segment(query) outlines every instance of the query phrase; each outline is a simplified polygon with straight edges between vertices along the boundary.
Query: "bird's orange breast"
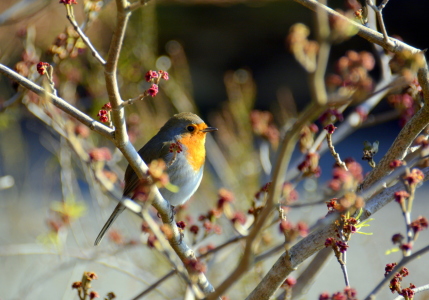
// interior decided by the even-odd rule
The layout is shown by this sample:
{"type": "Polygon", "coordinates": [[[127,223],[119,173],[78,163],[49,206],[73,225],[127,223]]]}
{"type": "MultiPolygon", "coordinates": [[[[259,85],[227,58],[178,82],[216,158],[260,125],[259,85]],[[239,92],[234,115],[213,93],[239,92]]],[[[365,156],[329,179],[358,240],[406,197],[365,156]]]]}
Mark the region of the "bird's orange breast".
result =
{"type": "Polygon", "coordinates": [[[195,133],[190,133],[182,136],[182,138],[178,141],[188,149],[184,153],[190,165],[196,172],[199,171],[204,164],[205,160],[205,137],[206,133],[200,130],[207,128],[206,124],[202,123],[197,125],[197,129],[195,133]]]}

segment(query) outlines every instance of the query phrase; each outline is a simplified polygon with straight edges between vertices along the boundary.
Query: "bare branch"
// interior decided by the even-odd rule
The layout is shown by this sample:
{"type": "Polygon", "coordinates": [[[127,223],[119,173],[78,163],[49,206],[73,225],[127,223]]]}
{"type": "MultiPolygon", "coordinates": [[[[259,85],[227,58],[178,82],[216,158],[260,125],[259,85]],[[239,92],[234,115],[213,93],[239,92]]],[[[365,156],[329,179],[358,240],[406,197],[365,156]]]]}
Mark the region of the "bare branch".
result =
{"type": "MultiPolygon", "coordinates": [[[[312,255],[325,247],[324,244],[326,239],[334,235],[336,226],[332,222],[332,221],[325,225],[316,229],[305,238],[301,240],[287,252],[283,253],[263,279],[246,299],[269,299],[289,275],[293,271],[304,261],[312,255]]],[[[393,186],[385,189],[369,200],[368,200],[359,220],[363,221],[393,200],[395,192],[404,189],[403,182],[399,182],[393,186]]],[[[420,159],[412,159],[413,163],[409,162],[409,166],[417,163],[420,159]]],[[[429,168],[424,168],[425,177],[429,173],[429,168]]],[[[363,193],[374,194],[374,190],[369,192],[366,191],[363,193]]],[[[360,194],[365,198],[363,194],[360,194]]]]}
{"type": "Polygon", "coordinates": [[[82,40],[85,44],[90,50],[93,56],[104,66],[106,63],[105,61],[98,52],[92,44],[90,40],[81,29],[74,18],[71,14],[70,15],[68,9],[67,11],[67,18],[70,22],[75,30],[79,35],[82,40]]]}
{"type": "MultiPolygon", "coordinates": [[[[417,136],[429,123],[429,81],[428,70],[426,61],[424,61],[424,66],[418,70],[418,80],[423,90],[425,106],[419,110],[409,122],[403,128],[386,154],[373,170],[368,175],[363,182],[362,187],[364,189],[381,178],[389,172],[389,163],[395,159],[401,159],[405,155],[408,148],[417,136]]],[[[412,53],[422,53],[422,51],[395,39],[390,39],[388,43],[381,34],[347,18],[328,7],[314,0],[294,0],[314,11],[322,9],[330,15],[343,19],[353,26],[358,30],[357,34],[371,42],[377,44],[394,53],[398,53],[406,50],[412,53]]]]}
{"type": "Polygon", "coordinates": [[[0,63],[0,72],[12,80],[16,82],[25,88],[37,94],[38,95],[51,100],[54,105],[66,113],[75,118],[79,121],[87,126],[92,130],[113,141],[113,135],[114,133],[112,129],[104,125],[85,114],[71,105],[63,99],[52,94],[47,92],[46,90],[39,86],[5,66],[0,63]]]}
{"type": "MultiPolygon", "coordinates": [[[[279,157],[274,172],[272,183],[265,206],[258,216],[258,218],[249,234],[246,238],[246,245],[243,256],[235,270],[226,278],[213,294],[209,295],[207,299],[215,299],[221,295],[231,286],[251,267],[254,262],[254,246],[260,232],[273,209],[275,203],[281,196],[281,189],[283,185],[285,172],[284,171],[287,167],[301,129],[304,125],[313,120],[325,109],[325,106],[320,106],[316,104],[313,104],[308,106],[306,110],[302,113],[293,127],[286,135],[279,151],[279,157]]],[[[281,285],[282,281],[277,288],[281,285]]]]}
{"type": "Polygon", "coordinates": [[[373,289],[365,299],[366,300],[376,299],[375,298],[377,294],[395,275],[402,267],[411,261],[417,258],[418,258],[427,252],[429,252],[429,245],[409,256],[403,257],[401,260],[389,274],[373,289]]]}
{"type": "Polygon", "coordinates": [[[384,38],[384,41],[388,44],[390,44],[389,38],[385,27],[384,22],[382,15],[382,10],[385,6],[387,4],[388,0],[383,2],[380,6],[377,7],[373,2],[372,0],[366,0],[367,5],[373,9],[376,15],[379,26],[384,38]]]}
{"type": "Polygon", "coordinates": [[[139,294],[133,298],[132,299],[132,300],[136,300],[141,298],[149,293],[156,288],[163,282],[168,279],[176,273],[176,272],[177,271],[173,270],[171,271],[162,277],[139,294]]]}

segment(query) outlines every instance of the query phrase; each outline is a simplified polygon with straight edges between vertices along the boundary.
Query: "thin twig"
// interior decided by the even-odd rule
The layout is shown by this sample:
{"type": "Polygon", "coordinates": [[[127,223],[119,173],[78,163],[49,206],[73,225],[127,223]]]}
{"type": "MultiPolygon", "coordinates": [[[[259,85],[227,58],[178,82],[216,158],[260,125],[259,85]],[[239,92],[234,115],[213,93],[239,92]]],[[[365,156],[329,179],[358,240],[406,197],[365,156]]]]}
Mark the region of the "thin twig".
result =
{"type": "Polygon", "coordinates": [[[2,112],[6,110],[9,107],[13,105],[21,98],[23,94],[22,91],[18,91],[20,92],[15,93],[12,97],[5,101],[0,103],[0,112],[2,112]]]}
{"type": "Polygon", "coordinates": [[[293,150],[299,135],[302,126],[315,119],[325,108],[313,103],[313,105],[308,106],[306,110],[302,113],[292,128],[286,135],[279,151],[279,157],[274,172],[272,183],[266,204],[260,213],[252,229],[246,239],[246,246],[242,257],[238,265],[234,270],[220,285],[213,294],[209,295],[208,300],[215,299],[221,295],[243,275],[254,263],[254,247],[261,229],[272,211],[276,200],[281,198],[281,189],[283,185],[284,175],[284,171],[287,167],[293,150]]]}
{"type": "MultiPolygon", "coordinates": [[[[245,236],[237,236],[233,238],[214,248],[198,256],[197,259],[199,260],[215,253],[230,245],[239,241],[245,238],[245,236]]],[[[166,280],[176,273],[176,271],[172,270],[153,284],[138,295],[132,300],[136,300],[142,297],[147,294],[154,289],[160,284],[164,281],[166,280]]]]}
{"type": "Polygon", "coordinates": [[[350,286],[350,284],[347,270],[346,261],[346,253],[347,252],[343,253],[343,259],[340,263],[344,278],[345,282],[345,286],[350,286]]]}
{"type": "Polygon", "coordinates": [[[328,133],[326,136],[328,147],[331,153],[338,165],[342,167],[344,170],[348,171],[348,169],[346,165],[341,159],[338,153],[336,152],[332,142],[332,134],[328,132],[328,133]]]}
{"type": "Polygon", "coordinates": [[[136,300],[141,298],[149,293],[156,288],[163,282],[168,279],[176,273],[176,270],[173,270],[171,271],[162,277],[154,283],[149,286],[149,287],[133,298],[132,299],[132,300],[136,300]]]}
{"type": "Polygon", "coordinates": [[[115,109],[118,110],[123,108],[123,107],[134,104],[135,101],[139,101],[144,99],[145,95],[146,94],[140,94],[140,95],[136,97],[131,99],[125,100],[115,109]]]}
{"type": "Polygon", "coordinates": [[[148,5],[146,4],[150,2],[150,0],[139,0],[130,4],[129,5],[126,9],[127,12],[131,12],[141,7],[141,6],[148,5]]]}
{"type": "MultiPolygon", "coordinates": [[[[172,255],[170,248],[165,237],[171,234],[168,232],[164,235],[161,231],[160,227],[158,226],[149,213],[147,209],[143,209],[140,215],[144,221],[148,224],[150,228],[157,238],[160,245],[161,246],[157,247],[159,252],[163,253],[173,267],[180,276],[188,285],[192,286],[192,289],[196,296],[200,299],[204,297],[204,292],[197,287],[193,282],[198,280],[194,280],[187,275],[184,267],[176,262],[177,258],[172,255]]],[[[195,275],[195,279],[199,277],[202,272],[197,272],[194,270],[190,270],[189,263],[186,265],[190,275],[195,275]]]]}
{"type": "Polygon", "coordinates": [[[70,22],[75,30],[79,35],[82,40],[85,44],[90,50],[93,56],[104,66],[106,62],[101,56],[96,49],[92,44],[90,40],[81,29],[72,15],[67,10],[67,18],[70,22]]]}
{"type": "Polygon", "coordinates": [[[366,0],[367,5],[373,9],[376,15],[379,26],[384,38],[384,40],[386,43],[390,43],[389,39],[384,23],[382,15],[382,9],[384,8],[388,1],[383,1],[386,2],[383,6],[381,5],[378,7],[374,4],[372,0],[366,0]]]}
{"type": "Polygon", "coordinates": [[[49,93],[43,88],[35,84],[26,78],[22,76],[5,66],[0,63],[0,72],[12,80],[16,82],[25,88],[46,99],[50,99],[54,105],[66,113],[70,115],[94,131],[105,137],[111,141],[113,141],[113,130],[110,128],[93,119],[84,113],[72,106],[68,102],[61,98],[49,93]]]}

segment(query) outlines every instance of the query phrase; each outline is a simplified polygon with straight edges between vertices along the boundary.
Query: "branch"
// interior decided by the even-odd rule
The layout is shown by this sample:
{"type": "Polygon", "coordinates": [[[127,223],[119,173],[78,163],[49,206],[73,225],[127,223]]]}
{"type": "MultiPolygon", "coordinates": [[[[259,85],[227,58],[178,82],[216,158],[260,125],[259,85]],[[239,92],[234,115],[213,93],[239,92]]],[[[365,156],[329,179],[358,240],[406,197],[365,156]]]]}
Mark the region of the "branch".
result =
{"type": "Polygon", "coordinates": [[[265,206],[260,213],[252,229],[246,239],[246,245],[243,256],[235,270],[228,276],[216,290],[216,291],[207,298],[209,300],[220,296],[244,274],[251,267],[254,262],[254,247],[258,236],[273,209],[277,200],[281,198],[281,190],[283,185],[285,173],[284,170],[286,170],[292,153],[299,135],[302,126],[315,119],[325,108],[324,106],[320,106],[316,103],[308,106],[306,110],[302,113],[290,131],[286,133],[279,151],[279,155],[274,172],[272,183],[265,206]]]}
{"type": "MultiPolygon", "coordinates": [[[[292,271],[293,271],[304,261],[312,255],[325,247],[324,243],[326,239],[334,235],[336,227],[331,220],[327,225],[320,226],[313,231],[305,238],[301,240],[296,244],[287,252],[283,253],[263,279],[246,299],[269,299],[292,271]]],[[[360,219],[362,221],[368,218],[393,200],[395,192],[404,189],[403,182],[399,182],[393,186],[385,189],[371,199],[367,201],[366,205],[360,219]]],[[[419,159],[413,159],[413,163],[409,163],[408,167],[418,163],[419,159]]],[[[422,170],[426,177],[429,173],[429,167],[422,170]]],[[[361,195],[365,195],[367,191],[364,191],[361,195]]],[[[373,194],[372,188],[369,194],[373,194]]]]}
{"type": "Polygon", "coordinates": [[[63,99],[52,94],[48,92],[43,88],[35,84],[26,78],[22,76],[5,66],[0,63],[0,72],[23,87],[29,90],[46,99],[50,99],[54,105],[63,111],[76,119],[94,131],[105,137],[111,141],[113,141],[113,137],[114,133],[112,129],[93,119],[70,104],[63,99]]]}
{"type": "Polygon", "coordinates": [[[410,121],[406,123],[387,152],[376,166],[365,178],[361,186],[364,189],[368,187],[378,180],[382,178],[390,172],[389,164],[396,159],[403,159],[408,149],[411,145],[414,140],[420,133],[429,123],[429,109],[428,105],[425,105],[416,113],[410,121]]]}
{"type": "MultiPolygon", "coordinates": [[[[364,189],[380,179],[390,171],[389,164],[393,159],[400,159],[405,155],[408,148],[421,131],[429,122],[429,79],[427,63],[423,55],[424,62],[424,66],[418,70],[418,80],[423,90],[425,106],[408,122],[401,131],[389,150],[383,158],[364,180],[362,187],[364,189]]],[[[398,40],[390,38],[387,42],[383,35],[371,29],[351,20],[328,7],[314,0],[293,0],[315,11],[321,9],[327,12],[330,16],[334,16],[343,20],[356,28],[358,35],[373,43],[377,44],[394,53],[399,53],[405,51],[409,51],[413,54],[422,53],[422,51],[398,40]]]]}
{"type": "Polygon", "coordinates": [[[377,285],[375,289],[371,291],[369,295],[364,299],[366,300],[370,300],[375,299],[376,295],[381,289],[383,287],[395,276],[395,274],[399,272],[402,267],[408,263],[416,258],[418,258],[427,252],[429,252],[429,245],[409,256],[404,256],[401,260],[389,274],[377,285]]]}
{"type": "Polygon", "coordinates": [[[67,18],[70,22],[75,30],[79,35],[82,40],[85,44],[91,51],[93,56],[104,66],[106,63],[105,61],[98,52],[92,44],[90,40],[81,29],[74,18],[70,15],[68,9],[67,12],[67,18]]]}
{"type": "MultiPolygon", "coordinates": [[[[329,260],[333,257],[331,248],[325,248],[318,252],[307,267],[305,269],[299,276],[297,279],[297,283],[293,286],[292,291],[292,299],[300,299],[302,295],[306,293],[309,288],[316,279],[320,272],[329,260]]],[[[279,300],[284,299],[279,296],[277,299],[279,300]]]]}
{"type": "MultiPolygon", "coordinates": [[[[119,89],[117,81],[117,69],[119,57],[125,34],[126,27],[131,13],[128,9],[128,1],[124,0],[116,0],[117,12],[117,20],[116,29],[113,35],[105,67],[105,78],[107,91],[112,108],[111,116],[113,124],[115,128],[115,144],[125,157],[140,179],[148,177],[146,176],[148,168],[129,140],[126,129],[124,110],[123,108],[119,109],[123,102],[119,93],[119,89]]],[[[171,246],[182,261],[186,265],[189,260],[195,260],[195,254],[182,240],[180,233],[175,221],[170,218],[170,204],[161,195],[154,184],[151,190],[154,196],[152,204],[159,213],[164,224],[167,224],[171,230],[171,234],[167,237],[171,246]]],[[[200,288],[206,295],[214,291],[212,286],[202,272],[196,272],[188,268],[189,275],[197,277],[197,281],[200,288]]]]}
{"type": "MultiPolygon", "coordinates": [[[[41,96],[51,100],[54,105],[95,131],[113,142],[124,155],[127,160],[140,178],[144,178],[148,169],[146,165],[130,142],[126,132],[124,110],[119,110],[115,109],[123,102],[120,97],[116,74],[119,55],[123,41],[126,26],[130,12],[125,12],[124,8],[127,2],[123,1],[117,0],[118,14],[118,25],[112,40],[107,62],[105,66],[105,74],[106,86],[112,108],[112,117],[115,128],[114,130],[96,121],[74,107],[61,98],[54,95],[3,65],[0,64],[0,73],[2,73],[25,88],[30,90],[41,96]]],[[[182,241],[180,233],[175,222],[170,219],[170,204],[164,199],[154,185],[152,191],[154,198],[153,205],[158,211],[164,223],[169,225],[172,233],[168,240],[174,250],[185,265],[189,260],[196,259],[192,250],[182,241]]],[[[206,295],[213,292],[213,288],[203,273],[196,273],[197,281],[200,288],[206,295]]],[[[137,204],[130,200],[121,200],[127,208],[132,207],[134,212],[140,213],[141,209],[136,208],[137,204]]]]}

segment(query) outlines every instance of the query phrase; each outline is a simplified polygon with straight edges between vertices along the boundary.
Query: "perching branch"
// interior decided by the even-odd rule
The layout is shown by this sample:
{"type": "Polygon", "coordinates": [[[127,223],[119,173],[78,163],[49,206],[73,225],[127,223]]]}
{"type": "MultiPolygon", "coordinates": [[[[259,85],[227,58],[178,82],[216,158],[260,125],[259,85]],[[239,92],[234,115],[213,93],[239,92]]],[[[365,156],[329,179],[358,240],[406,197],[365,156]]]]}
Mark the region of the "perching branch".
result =
{"type": "MultiPolygon", "coordinates": [[[[0,64],[0,73],[2,73],[25,88],[34,92],[38,95],[52,101],[54,105],[84,124],[94,131],[104,136],[114,143],[123,154],[135,171],[139,178],[144,178],[148,169],[146,165],[130,142],[126,131],[124,109],[117,109],[123,101],[120,96],[117,81],[117,71],[118,61],[130,12],[127,8],[128,2],[124,0],[117,0],[117,27],[114,33],[105,67],[105,73],[106,87],[112,107],[112,120],[115,128],[114,130],[96,121],[74,107],[62,99],[52,94],[47,92],[41,87],[37,85],[3,65],[0,64]]],[[[170,217],[170,204],[164,199],[154,185],[152,191],[154,195],[153,205],[158,211],[164,223],[169,225],[173,235],[169,238],[170,244],[182,261],[184,263],[196,258],[193,251],[183,242],[176,224],[170,217]]],[[[206,295],[213,292],[213,288],[203,273],[197,271],[196,277],[200,288],[206,295]]],[[[138,205],[129,200],[124,202],[126,207],[134,206],[135,212],[140,211],[135,206],[138,205]]]]}

